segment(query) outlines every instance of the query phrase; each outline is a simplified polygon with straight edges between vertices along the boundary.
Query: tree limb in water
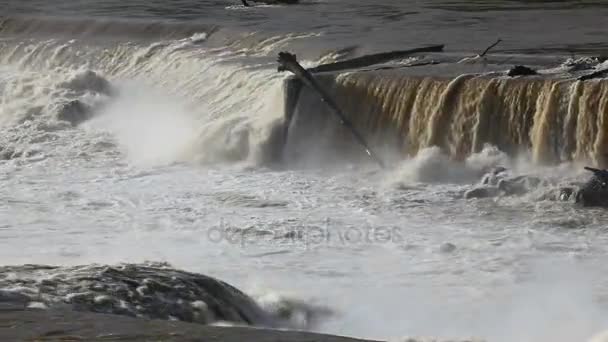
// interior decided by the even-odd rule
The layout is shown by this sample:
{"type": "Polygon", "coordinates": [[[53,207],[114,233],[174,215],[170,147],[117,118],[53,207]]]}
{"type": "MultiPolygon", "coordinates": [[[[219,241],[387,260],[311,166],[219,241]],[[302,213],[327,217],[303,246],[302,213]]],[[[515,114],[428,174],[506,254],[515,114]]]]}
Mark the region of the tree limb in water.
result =
{"type": "Polygon", "coordinates": [[[441,64],[441,62],[432,60],[431,61],[427,61],[414,63],[405,65],[397,66],[391,66],[379,67],[374,69],[370,69],[373,71],[384,70],[390,70],[394,69],[407,68],[424,66],[441,64]]]}
{"type": "MultiPolygon", "coordinates": [[[[254,2],[259,2],[272,5],[273,4],[295,4],[299,3],[299,0],[250,0],[254,2]]],[[[244,6],[249,7],[250,7],[246,0],[241,0],[244,6]]]]}
{"type": "Polygon", "coordinates": [[[497,41],[492,44],[485,49],[482,53],[475,56],[467,57],[464,58],[457,62],[460,63],[476,63],[480,60],[482,60],[485,62],[484,56],[493,48],[503,41],[501,39],[497,39],[497,41]]]}
{"type": "Polygon", "coordinates": [[[493,48],[502,42],[503,41],[499,38],[497,41],[485,49],[479,56],[479,57],[483,57],[493,48]]]}
{"type": "Polygon", "coordinates": [[[601,77],[606,76],[608,76],[608,69],[604,69],[602,70],[596,71],[592,73],[585,75],[579,77],[578,79],[579,81],[583,81],[601,77]]]}
{"type": "Polygon", "coordinates": [[[350,69],[360,68],[392,61],[390,60],[400,59],[416,53],[429,52],[442,52],[445,45],[434,45],[431,46],[407,50],[395,51],[383,53],[368,55],[360,57],[338,62],[321,65],[307,70],[312,73],[335,71],[350,69]]]}
{"type": "Polygon", "coordinates": [[[323,102],[327,103],[327,104],[333,112],[340,120],[342,125],[346,126],[351,132],[356,140],[364,149],[367,155],[376,162],[383,168],[385,167],[383,162],[370,148],[363,137],[355,128],[325,89],[323,89],[310,72],[305,69],[298,63],[295,55],[287,52],[280,52],[278,58],[279,65],[278,70],[280,72],[288,70],[298,77],[305,84],[318,92],[323,102]]]}

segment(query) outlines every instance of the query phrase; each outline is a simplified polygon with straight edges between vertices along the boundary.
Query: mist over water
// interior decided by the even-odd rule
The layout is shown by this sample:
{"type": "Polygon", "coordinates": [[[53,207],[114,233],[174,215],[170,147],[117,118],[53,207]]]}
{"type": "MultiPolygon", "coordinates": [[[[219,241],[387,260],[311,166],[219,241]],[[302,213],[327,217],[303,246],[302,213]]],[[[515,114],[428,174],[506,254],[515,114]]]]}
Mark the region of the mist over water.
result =
{"type": "MultiPolygon", "coordinates": [[[[540,166],[531,150],[505,151],[488,143],[459,161],[437,146],[419,146],[412,155],[399,154],[397,149],[380,149],[392,166],[384,171],[365,161],[351,160],[319,126],[309,144],[294,140],[301,154],[286,163],[268,163],[269,157],[280,149],[273,137],[283,121],[283,82],[287,75],[276,72],[275,54],[283,49],[296,52],[305,66],[371,51],[404,49],[433,43],[451,42],[449,53],[473,54],[498,37],[505,39],[497,54],[536,54],[562,60],[570,56],[605,51],[605,5],[600,2],[521,2],[387,1],[379,3],[318,0],[298,7],[266,6],[245,9],[235,1],[118,2],[110,1],[60,2],[0,2],[3,18],[0,35],[0,259],[5,266],[32,263],[59,265],[103,264],[163,261],[180,268],[217,277],[247,292],[269,311],[290,307],[290,327],[366,338],[404,340],[406,335],[438,338],[477,338],[489,341],[586,341],[606,328],[606,213],[600,209],[581,209],[571,203],[546,200],[546,194],[567,183],[586,180],[582,160],[540,166]],[[539,176],[545,183],[525,195],[466,200],[462,197],[488,170],[499,165],[513,173],[539,176]]],[[[311,103],[303,109],[317,116],[324,109],[311,103]]]]}

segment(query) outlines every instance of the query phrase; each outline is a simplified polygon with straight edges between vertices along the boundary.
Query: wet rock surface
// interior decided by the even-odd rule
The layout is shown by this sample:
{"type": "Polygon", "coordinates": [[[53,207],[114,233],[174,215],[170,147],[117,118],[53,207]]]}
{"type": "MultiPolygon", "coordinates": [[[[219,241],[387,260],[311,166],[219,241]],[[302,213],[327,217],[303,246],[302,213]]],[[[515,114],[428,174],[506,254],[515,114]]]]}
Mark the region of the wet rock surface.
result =
{"type": "Polygon", "coordinates": [[[522,175],[513,176],[505,167],[497,167],[492,170],[483,176],[480,182],[480,184],[469,190],[464,193],[464,198],[468,199],[473,198],[485,198],[501,196],[520,196],[536,189],[544,184],[543,180],[536,176],[522,175]]]}
{"type": "Polygon", "coordinates": [[[363,340],[334,336],[292,331],[285,331],[240,327],[224,327],[206,326],[184,322],[141,319],[122,316],[85,312],[77,312],[66,308],[46,310],[26,309],[17,307],[5,308],[0,307],[0,340],[5,341],[202,341],[211,342],[215,341],[230,342],[252,341],[261,342],[363,342],[363,340]]]}
{"type": "Polygon", "coordinates": [[[521,196],[541,188],[549,189],[541,194],[538,200],[571,201],[584,207],[608,207],[608,171],[589,168],[586,169],[594,172],[589,179],[583,182],[570,182],[558,185],[536,176],[526,175],[521,175],[513,176],[506,168],[498,167],[485,174],[482,178],[479,184],[475,185],[472,189],[465,191],[463,196],[465,199],[480,198],[491,198],[501,196],[521,196]]]}
{"type": "Polygon", "coordinates": [[[593,175],[575,194],[575,202],[583,206],[588,207],[608,207],[608,179],[595,175],[593,175]]]}
{"type": "Polygon", "coordinates": [[[92,116],[93,108],[90,106],[78,100],[74,100],[64,104],[59,110],[57,115],[57,119],[69,122],[73,127],[91,118],[92,116]]]}
{"type": "Polygon", "coordinates": [[[518,76],[524,76],[537,75],[538,73],[534,70],[528,67],[520,65],[517,65],[510,69],[507,73],[507,75],[511,77],[518,76]]]}
{"type": "Polygon", "coordinates": [[[486,198],[495,197],[499,195],[500,193],[499,189],[497,187],[487,186],[480,186],[482,187],[477,187],[472,189],[465,192],[464,197],[465,199],[480,198],[486,198]]]}
{"type": "Polygon", "coordinates": [[[272,320],[251,298],[225,282],[203,275],[176,270],[164,264],[126,264],[115,266],[92,265],[69,267],[60,267],[36,265],[10,266],[0,266],[0,302],[2,306],[21,307],[47,307],[51,308],[64,307],[72,310],[112,314],[153,319],[176,320],[206,324],[218,321],[225,321],[243,325],[272,326],[272,320]]]}
{"type": "MultiPolygon", "coordinates": [[[[0,341],[207,341],[238,342],[245,341],[268,342],[362,342],[366,340],[298,331],[277,330],[246,325],[263,321],[264,315],[251,299],[228,284],[206,276],[175,270],[164,264],[126,264],[112,267],[96,265],[61,267],[37,265],[8,266],[0,267],[0,341]],[[204,310],[216,320],[215,325],[197,324],[203,322],[178,320],[179,316],[192,311],[191,307],[204,310]]],[[[441,248],[444,253],[456,251],[456,246],[446,242],[441,248]]],[[[288,315],[291,309],[287,307],[279,310],[288,315]]],[[[404,341],[427,341],[409,338],[404,341]]]]}

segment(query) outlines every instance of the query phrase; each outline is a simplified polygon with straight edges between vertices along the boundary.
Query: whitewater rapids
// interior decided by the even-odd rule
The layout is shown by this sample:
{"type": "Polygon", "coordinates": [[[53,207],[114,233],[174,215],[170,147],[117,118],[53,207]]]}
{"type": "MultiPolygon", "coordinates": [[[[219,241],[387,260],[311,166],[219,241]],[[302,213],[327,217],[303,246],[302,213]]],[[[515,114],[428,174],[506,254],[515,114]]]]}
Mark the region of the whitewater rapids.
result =
{"type": "MultiPolygon", "coordinates": [[[[41,264],[73,266],[81,264],[162,261],[181,269],[212,275],[244,290],[269,310],[288,303],[298,309],[291,327],[369,338],[401,340],[403,336],[476,337],[491,341],[585,341],[606,328],[606,213],[599,209],[583,210],[567,202],[543,201],[539,193],[485,200],[463,200],[462,195],[490,166],[505,166],[515,171],[571,181],[586,177],[575,162],[539,167],[531,150],[509,155],[494,146],[478,146],[459,162],[437,148],[422,145],[412,157],[398,157],[391,170],[379,171],[372,164],[348,162],[323,163],[309,155],[304,166],[269,165],[267,156],[273,149],[271,134],[284,119],[282,85],[286,76],[275,72],[274,53],[296,41],[321,37],[321,32],[279,35],[218,46],[215,28],[151,26],[158,32],[116,36],[121,31],[104,24],[81,33],[81,22],[49,37],[45,23],[28,26],[5,24],[0,49],[0,259],[4,265],[41,264]],[[93,39],[97,32],[113,39],[93,39]],[[84,118],[83,122],[70,121],[65,118],[84,118]],[[164,39],[152,39],[164,32],[164,39]]],[[[306,65],[317,64],[325,55],[303,60],[306,65]]]]}

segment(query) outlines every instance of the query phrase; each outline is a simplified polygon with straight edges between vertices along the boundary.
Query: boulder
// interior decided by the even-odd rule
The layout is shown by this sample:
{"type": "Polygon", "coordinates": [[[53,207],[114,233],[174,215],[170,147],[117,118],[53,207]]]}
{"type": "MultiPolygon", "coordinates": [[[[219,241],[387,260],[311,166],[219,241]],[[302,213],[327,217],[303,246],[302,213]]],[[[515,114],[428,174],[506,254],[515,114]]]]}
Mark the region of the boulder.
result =
{"type": "Polygon", "coordinates": [[[534,70],[528,67],[520,65],[516,66],[515,66],[508,71],[507,74],[509,77],[520,76],[524,76],[537,75],[538,73],[534,70]]]}
{"type": "Polygon", "coordinates": [[[478,187],[467,191],[465,192],[464,197],[465,199],[480,198],[484,198],[495,197],[499,195],[500,194],[500,190],[496,187],[490,186],[481,186],[483,187],[478,187]]]}
{"type": "Polygon", "coordinates": [[[61,106],[57,114],[57,119],[60,120],[69,122],[73,127],[91,118],[92,116],[92,108],[78,100],[74,100],[68,102],[61,106]]]}
{"type": "Polygon", "coordinates": [[[208,324],[218,321],[225,321],[243,325],[272,326],[272,319],[252,299],[239,290],[224,282],[204,275],[177,270],[165,264],[124,264],[115,266],[92,265],[69,267],[61,267],[37,265],[7,266],[0,266],[0,288],[20,289],[18,293],[2,293],[0,300],[20,306],[27,300],[51,308],[67,306],[74,310],[154,319],[175,320],[204,324],[208,324]]]}
{"type": "Polygon", "coordinates": [[[608,184],[606,180],[594,174],[576,193],[575,198],[575,202],[583,206],[588,207],[608,207],[608,184]]]}

